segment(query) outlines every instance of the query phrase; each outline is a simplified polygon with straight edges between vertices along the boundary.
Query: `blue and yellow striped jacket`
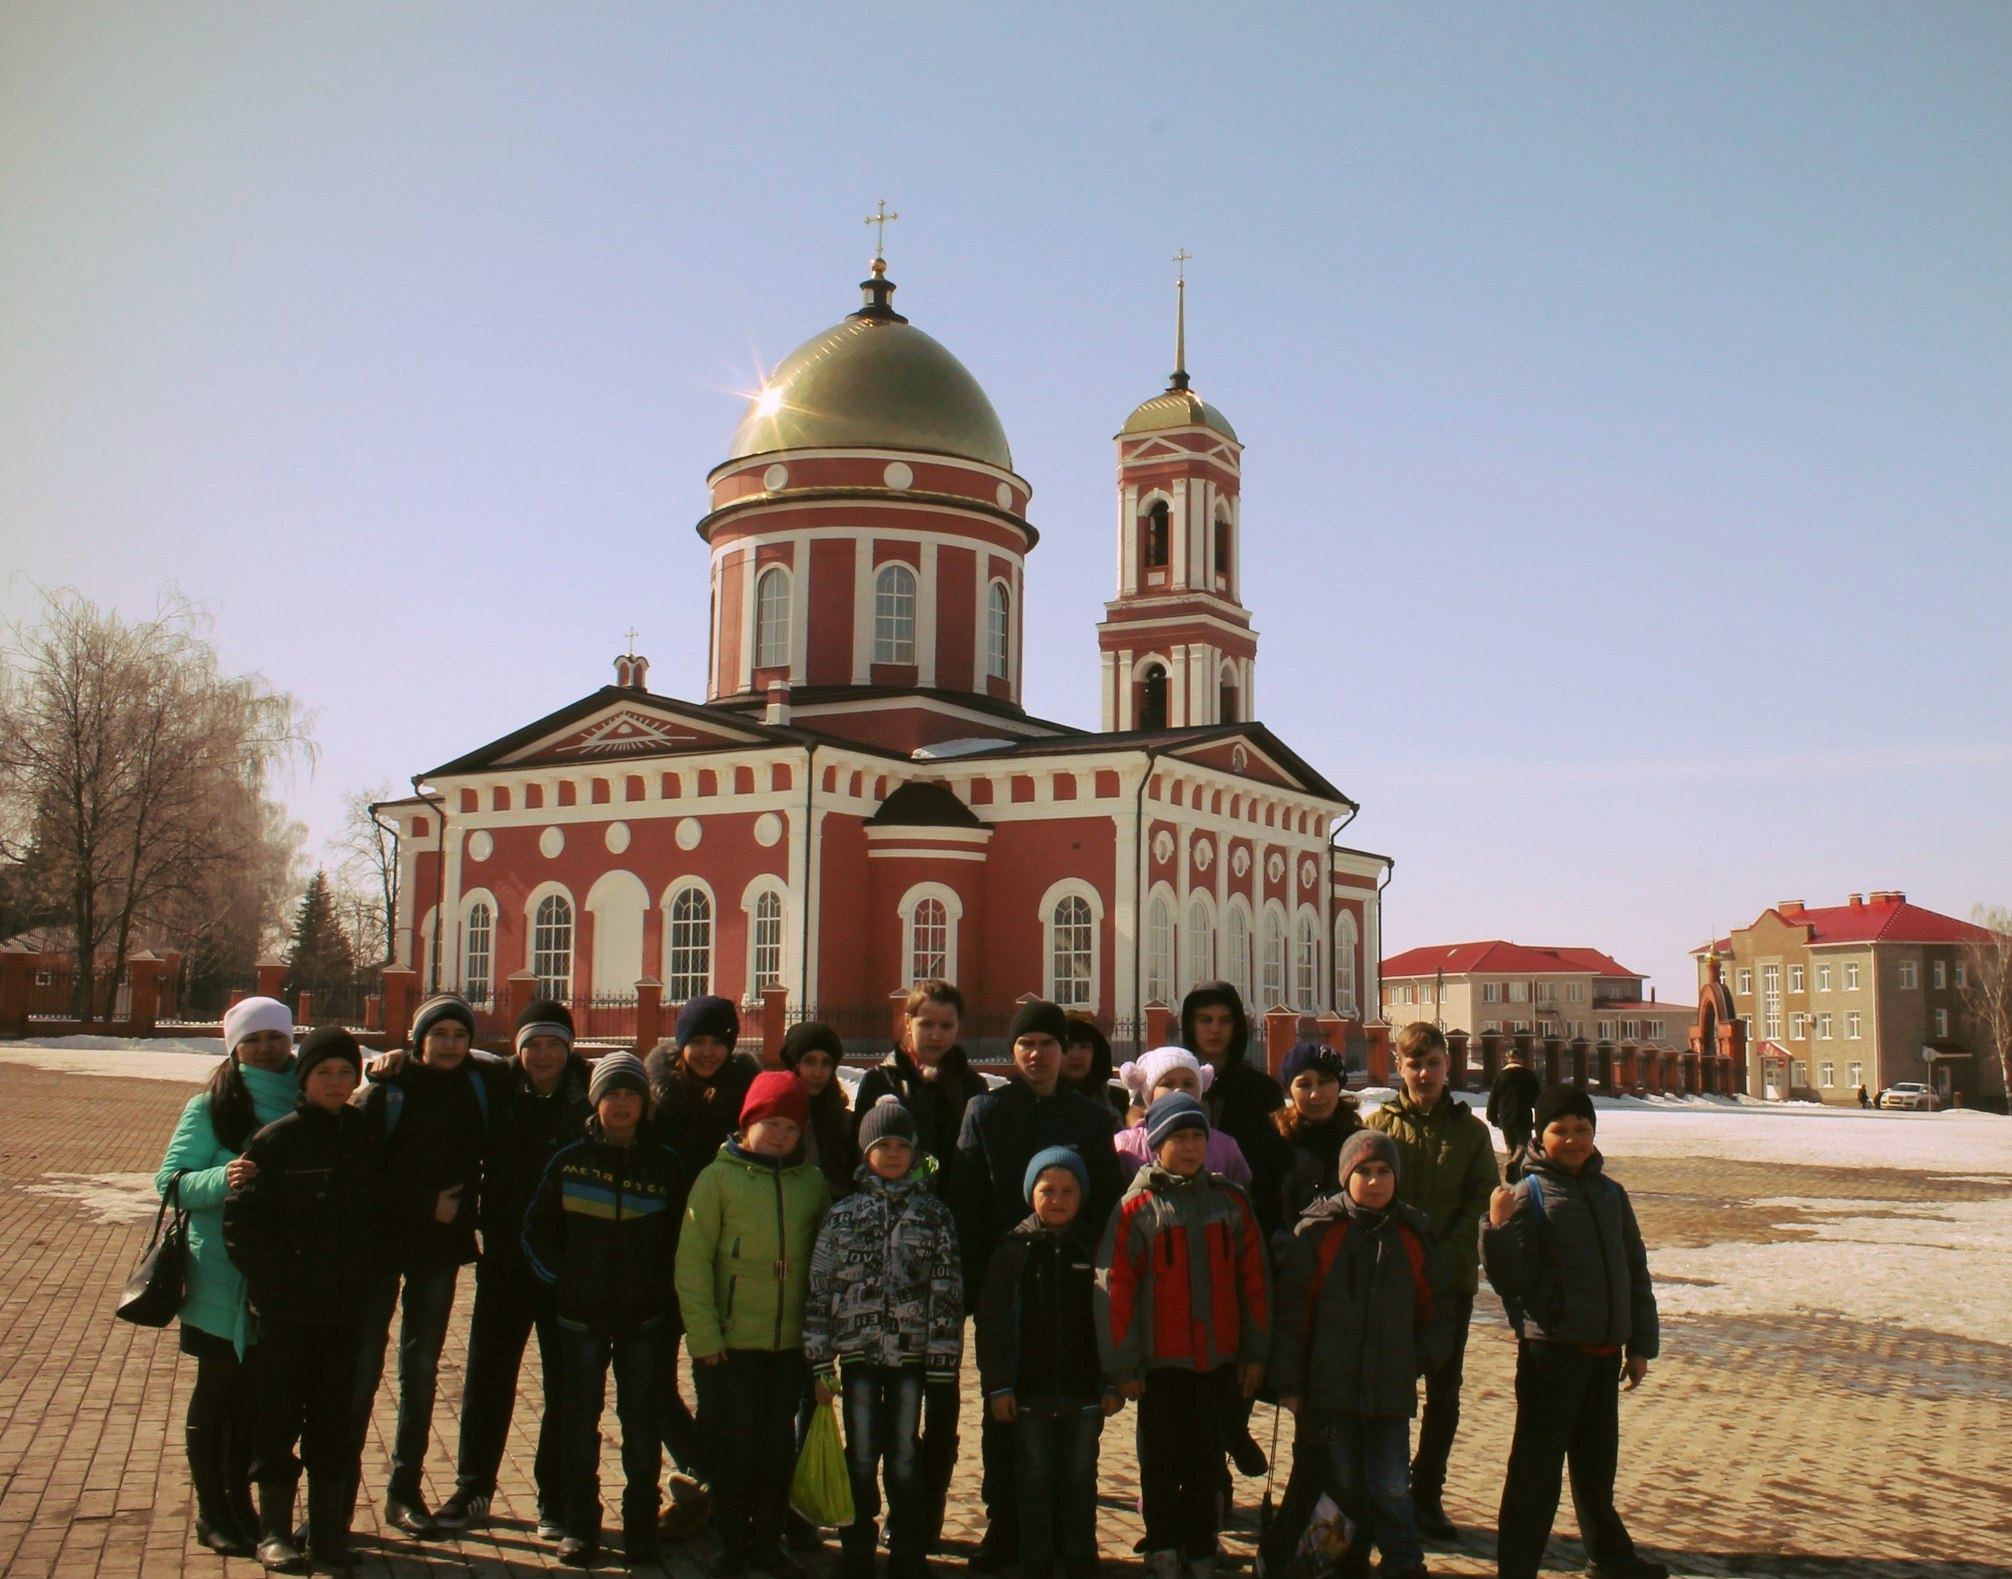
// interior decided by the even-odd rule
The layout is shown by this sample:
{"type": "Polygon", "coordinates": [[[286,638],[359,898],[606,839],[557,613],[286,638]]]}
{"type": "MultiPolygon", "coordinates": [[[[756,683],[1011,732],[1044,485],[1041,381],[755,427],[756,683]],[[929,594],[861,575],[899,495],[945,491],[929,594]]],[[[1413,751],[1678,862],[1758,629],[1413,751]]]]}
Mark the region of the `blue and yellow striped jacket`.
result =
{"type": "Polygon", "coordinates": [[[561,1325],[602,1333],[621,1333],[678,1316],[672,1273],[689,1183],[678,1154],[658,1140],[646,1120],[628,1147],[607,1141],[596,1118],[589,1121],[587,1137],[559,1151],[550,1162],[526,1215],[521,1242],[532,1273],[555,1288],[561,1325]]]}

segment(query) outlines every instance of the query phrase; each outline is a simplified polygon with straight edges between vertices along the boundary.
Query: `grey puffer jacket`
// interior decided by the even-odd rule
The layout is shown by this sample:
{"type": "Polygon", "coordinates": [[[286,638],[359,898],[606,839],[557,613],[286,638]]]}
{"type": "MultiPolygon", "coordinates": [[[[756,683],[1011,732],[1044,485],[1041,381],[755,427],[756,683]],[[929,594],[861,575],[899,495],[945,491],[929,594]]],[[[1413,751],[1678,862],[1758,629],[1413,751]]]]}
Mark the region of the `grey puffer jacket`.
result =
{"type": "Polygon", "coordinates": [[[1302,1397],[1310,1408],[1368,1418],[1411,1417],[1417,1410],[1417,1377],[1437,1369],[1449,1355],[1454,1334],[1453,1287],[1448,1265],[1422,1212],[1398,1202],[1374,1212],[1334,1193],[1315,1198],[1299,1219],[1281,1263],[1268,1379],[1280,1398],[1302,1397]]]}
{"type": "Polygon", "coordinates": [[[949,1208],[933,1191],[929,1170],[918,1170],[897,1181],[882,1179],[863,1163],[855,1170],[856,1191],[832,1207],[823,1220],[811,1257],[803,1337],[804,1354],[815,1372],[829,1372],[840,1360],[879,1366],[922,1364],[931,1379],[954,1379],[961,1361],[964,1329],[963,1280],[956,1232],[949,1208]]]}
{"type": "Polygon", "coordinates": [[[1533,1140],[1525,1155],[1526,1176],[1516,1185],[1514,1213],[1507,1224],[1487,1227],[1482,1234],[1483,1263],[1490,1284],[1502,1298],[1520,1335],[1528,1339],[1602,1348],[1622,1348],[1629,1356],[1653,1360],[1660,1350],[1657,1311],[1642,1237],[1625,1189],[1605,1175],[1602,1156],[1596,1149],[1576,1177],[1544,1158],[1540,1140],[1533,1140]]]}

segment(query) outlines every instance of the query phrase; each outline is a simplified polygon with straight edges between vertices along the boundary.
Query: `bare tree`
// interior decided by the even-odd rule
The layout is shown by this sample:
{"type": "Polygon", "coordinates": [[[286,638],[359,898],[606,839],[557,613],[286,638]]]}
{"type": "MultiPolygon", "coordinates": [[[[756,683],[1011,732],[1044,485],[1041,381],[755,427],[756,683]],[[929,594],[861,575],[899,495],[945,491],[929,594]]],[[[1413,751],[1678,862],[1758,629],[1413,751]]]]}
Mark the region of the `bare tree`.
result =
{"type": "Polygon", "coordinates": [[[1974,1024],[1991,1041],[1991,1052],[1998,1060],[2003,1089],[2012,1101],[2012,908],[1976,905],[1971,918],[1987,935],[1965,945],[1962,966],[1961,1000],[1974,1024]]]}
{"type": "Polygon", "coordinates": [[[398,836],[394,828],[377,819],[375,805],[397,798],[398,790],[389,780],[344,794],[344,820],[341,832],[327,843],[327,852],[333,857],[332,886],[337,913],[353,944],[357,960],[389,965],[392,959],[392,930],[399,894],[398,836]]]}
{"type": "Polygon", "coordinates": [[[0,854],[39,869],[51,903],[73,935],[76,973],[73,1004],[81,1019],[109,1011],[127,960],[144,931],[164,941],[220,923],[219,906],[253,905],[269,913],[254,924],[270,925],[284,896],[260,880],[245,892],[244,877],[272,873],[276,826],[271,781],[298,757],[312,758],[307,715],[295,698],[272,690],[260,676],[223,675],[202,612],[177,593],[165,593],[152,619],[136,623],[99,608],[72,589],[43,592],[39,621],[0,626],[0,854]]]}

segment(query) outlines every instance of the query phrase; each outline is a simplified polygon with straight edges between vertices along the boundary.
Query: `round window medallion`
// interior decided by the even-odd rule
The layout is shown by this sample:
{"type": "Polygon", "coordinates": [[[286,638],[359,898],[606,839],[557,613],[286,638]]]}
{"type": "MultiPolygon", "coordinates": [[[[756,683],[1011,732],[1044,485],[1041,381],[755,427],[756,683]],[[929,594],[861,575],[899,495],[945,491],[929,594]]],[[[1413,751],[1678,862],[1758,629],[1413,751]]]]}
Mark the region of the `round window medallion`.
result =
{"type": "Polygon", "coordinates": [[[1249,871],[1251,858],[1248,850],[1240,847],[1235,851],[1231,861],[1232,870],[1236,876],[1243,877],[1249,871]]]}
{"type": "Polygon", "coordinates": [[[1212,843],[1199,839],[1193,846],[1192,855],[1195,866],[1198,870],[1206,872],[1213,863],[1214,852],[1212,843]]]}
{"type": "Polygon", "coordinates": [[[772,847],[778,843],[783,833],[783,822],[778,814],[771,812],[767,812],[760,815],[754,823],[753,832],[756,842],[763,847],[772,847]]]}
{"type": "Polygon", "coordinates": [[[1301,883],[1303,887],[1310,888],[1314,886],[1317,878],[1317,867],[1314,861],[1310,859],[1303,863],[1301,870],[1301,883]]]}
{"type": "Polygon", "coordinates": [[[542,855],[549,859],[558,857],[565,849],[565,835],[563,830],[556,826],[549,826],[542,831],[539,840],[539,848],[542,855]]]}
{"type": "Polygon", "coordinates": [[[627,822],[617,821],[609,824],[605,831],[605,842],[607,850],[612,854],[621,854],[629,848],[631,841],[631,830],[627,822]]]}
{"type": "Polygon", "coordinates": [[[1285,861],[1282,855],[1274,850],[1269,857],[1266,864],[1266,871],[1270,880],[1275,883],[1281,880],[1285,870],[1285,861]]]}
{"type": "Polygon", "coordinates": [[[762,482],[765,489],[772,492],[779,491],[787,486],[789,479],[789,470],[784,464],[776,463],[767,467],[763,474],[762,482]]]}
{"type": "Polygon", "coordinates": [[[1167,862],[1171,857],[1174,847],[1173,835],[1167,829],[1159,829],[1154,836],[1152,846],[1154,858],[1161,863],[1167,862]]]}
{"type": "Polygon", "coordinates": [[[698,818],[686,817],[679,821],[675,830],[675,841],[681,850],[690,851],[694,849],[700,844],[703,833],[702,826],[698,818]]]}
{"type": "Polygon", "coordinates": [[[911,466],[903,462],[895,461],[889,463],[884,470],[884,479],[887,486],[893,489],[904,490],[910,487],[915,479],[911,466]]]}
{"type": "Polygon", "coordinates": [[[486,830],[478,830],[467,836],[466,851],[469,859],[478,863],[488,860],[493,853],[494,843],[492,834],[486,830]]]}
{"type": "Polygon", "coordinates": [[[999,508],[1003,510],[1011,510],[1013,503],[1013,490],[1009,484],[1002,482],[996,488],[996,497],[999,508]]]}

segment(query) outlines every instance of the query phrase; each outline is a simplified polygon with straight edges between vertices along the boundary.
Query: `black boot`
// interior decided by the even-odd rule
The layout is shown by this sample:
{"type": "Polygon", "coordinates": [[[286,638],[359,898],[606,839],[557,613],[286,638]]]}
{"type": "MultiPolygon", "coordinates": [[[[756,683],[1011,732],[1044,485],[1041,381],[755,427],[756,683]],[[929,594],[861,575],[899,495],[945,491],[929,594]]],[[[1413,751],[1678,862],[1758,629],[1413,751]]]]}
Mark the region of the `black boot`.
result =
{"type": "Polygon", "coordinates": [[[243,1557],[253,1554],[253,1533],[238,1522],[226,1494],[224,1466],[225,1427],[213,1425],[187,1427],[185,1441],[190,1477],[197,1504],[195,1532],[199,1544],[222,1556],[243,1557]]]}
{"type": "Polygon", "coordinates": [[[285,1573],[306,1573],[310,1571],[307,1560],[295,1543],[292,1521],[296,1487],[290,1482],[263,1482],[258,1489],[260,1525],[256,1557],[269,1570],[285,1573]]]}
{"type": "Polygon", "coordinates": [[[226,1437],[222,1460],[225,1498],[235,1524],[244,1535],[248,1545],[255,1543],[260,1525],[252,1491],[252,1480],[255,1446],[255,1409],[247,1408],[237,1414],[226,1428],[226,1437]]]}
{"type": "Polygon", "coordinates": [[[348,1515],[352,1504],[353,1493],[349,1482],[310,1474],[308,1478],[308,1555],[316,1567],[339,1569],[353,1568],[360,1559],[349,1544],[350,1528],[348,1515]]]}

